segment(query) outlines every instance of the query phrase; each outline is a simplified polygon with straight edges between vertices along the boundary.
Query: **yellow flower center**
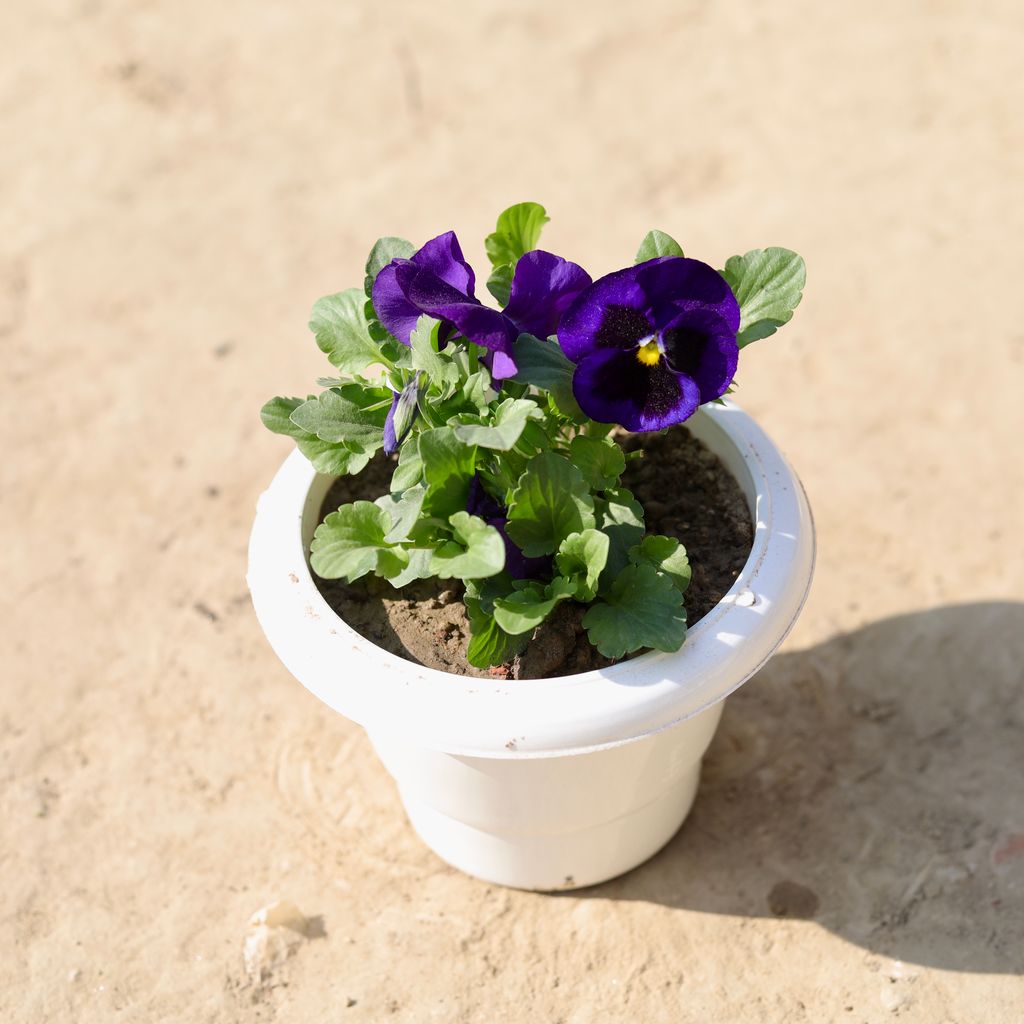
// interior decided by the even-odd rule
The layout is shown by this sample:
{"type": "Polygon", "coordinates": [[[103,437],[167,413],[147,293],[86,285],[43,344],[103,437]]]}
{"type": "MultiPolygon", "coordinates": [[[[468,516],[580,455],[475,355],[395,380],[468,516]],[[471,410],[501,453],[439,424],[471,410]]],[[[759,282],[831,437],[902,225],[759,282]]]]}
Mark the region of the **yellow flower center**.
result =
{"type": "Polygon", "coordinates": [[[661,353],[656,339],[653,339],[639,347],[636,353],[636,357],[641,364],[648,366],[656,366],[660,359],[661,353]]]}

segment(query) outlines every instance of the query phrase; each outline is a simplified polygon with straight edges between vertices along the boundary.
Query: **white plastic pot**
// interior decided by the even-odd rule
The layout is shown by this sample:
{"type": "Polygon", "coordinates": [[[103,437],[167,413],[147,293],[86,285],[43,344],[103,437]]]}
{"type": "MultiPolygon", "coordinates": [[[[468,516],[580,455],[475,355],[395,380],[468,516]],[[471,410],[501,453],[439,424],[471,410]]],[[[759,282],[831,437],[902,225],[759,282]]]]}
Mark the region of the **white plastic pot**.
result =
{"type": "Polygon", "coordinates": [[[411,822],[424,841],[447,862],[474,876],[503,885],[538,890],[577,888],[609,879],[643,862],[667,842],[685,819],[696,794],[702,757],[718,724],[724,700],[764,664],[794,625],[809,589],[814,559],[814,528],[803,488],[780,452],[753,420],[733,404],[705,406],[686,424],[725,464],[746,494],[756,526],[752,551],[733,587],[714,609],[690,628],[684,646],[676,653],[651,652],[605,669],[551,679],[510,681],[457,676],[417,665],[384,651],[351,629],[325,602],[311,578],[306,555],[331,478],[318,475],[298,451],[289,456],[260,500],[250,543],[248,580],[257,616],[274,650],[296,678],[329,706],[363,726],[399,789],[411,822]]]}

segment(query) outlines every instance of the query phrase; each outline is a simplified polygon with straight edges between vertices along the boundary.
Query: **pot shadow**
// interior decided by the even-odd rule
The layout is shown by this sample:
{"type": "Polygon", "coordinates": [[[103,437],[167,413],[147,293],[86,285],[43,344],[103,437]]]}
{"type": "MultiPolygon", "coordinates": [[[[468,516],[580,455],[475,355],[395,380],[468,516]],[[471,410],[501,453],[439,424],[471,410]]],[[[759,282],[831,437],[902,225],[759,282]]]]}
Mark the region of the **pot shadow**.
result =
{"type": "Polygon", "coordinates": [[[706,758],[699,797],[684,827],[656,857],[623,877],[574,895],[649,901],[676,908],[747,917],[787,916],[809,919],[872,952],[943,969],[1012,974],[1024,969],[1024,687],[1024,604],[995,602],[960,605],[889,618],[804,651],[779,655],[727,702],[722,724],[706,758]]]}

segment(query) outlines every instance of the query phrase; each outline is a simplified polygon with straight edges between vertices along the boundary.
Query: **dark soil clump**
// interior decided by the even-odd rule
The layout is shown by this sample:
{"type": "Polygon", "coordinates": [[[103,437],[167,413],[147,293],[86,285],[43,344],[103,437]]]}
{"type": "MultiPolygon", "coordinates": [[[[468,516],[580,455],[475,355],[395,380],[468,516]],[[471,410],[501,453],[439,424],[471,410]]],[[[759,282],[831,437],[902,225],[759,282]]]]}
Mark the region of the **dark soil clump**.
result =
{"type": "MultiPolygon", "coordinates": [[[[417,663],[454,674],[508,678],[539,678],[583,672],[612,664],[591,646],[581,623],[586,608],[566,601],[539,627],[521,655],[505,665],[487,670],[474,669],[465,660],[469,626],[458,581],[421,580],[397,591],[387,581],[368,576],[351,585],[341,580],[326,580],[313,576],[327,603],[355,630],[389,652],[417,663]]],[[[627,435],[621,440],[626,451],[644,449],[643,457],[629,461],[622,481],[645,507],[647,531],[677,537],[686,548],[692,569],[692,581],[684,597],[688,621],[692,626],[726,594],[749,556],[754,530],[741,488],[717,458],[682,425],[660,435],[627,435]]],[[[387,491],[395,462],[381,455],[357,476],[338,479],[325,497],[321,519],[342,504],[357,500],[373,500],[387,491]]]]}

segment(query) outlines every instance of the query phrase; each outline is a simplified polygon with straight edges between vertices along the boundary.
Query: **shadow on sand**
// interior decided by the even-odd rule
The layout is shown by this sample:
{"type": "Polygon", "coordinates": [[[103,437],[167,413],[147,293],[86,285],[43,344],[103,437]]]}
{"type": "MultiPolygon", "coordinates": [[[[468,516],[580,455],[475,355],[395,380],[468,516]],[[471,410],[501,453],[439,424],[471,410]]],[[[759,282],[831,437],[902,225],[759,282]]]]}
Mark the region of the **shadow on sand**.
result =
{"type": "Polygon", "coordinates": [[[751,917],[787,916],[809,919],[874,953],[945,969],[1015,974],[1024,965],[1024,603],[978,603],[889,618],[805,651],[778,656],[728,702],[720,730],[707,756],[699,798],[685,826],[660,854],[625,877],[578,893],[575,897],[643,900],[701,912],[751,917]]]}

